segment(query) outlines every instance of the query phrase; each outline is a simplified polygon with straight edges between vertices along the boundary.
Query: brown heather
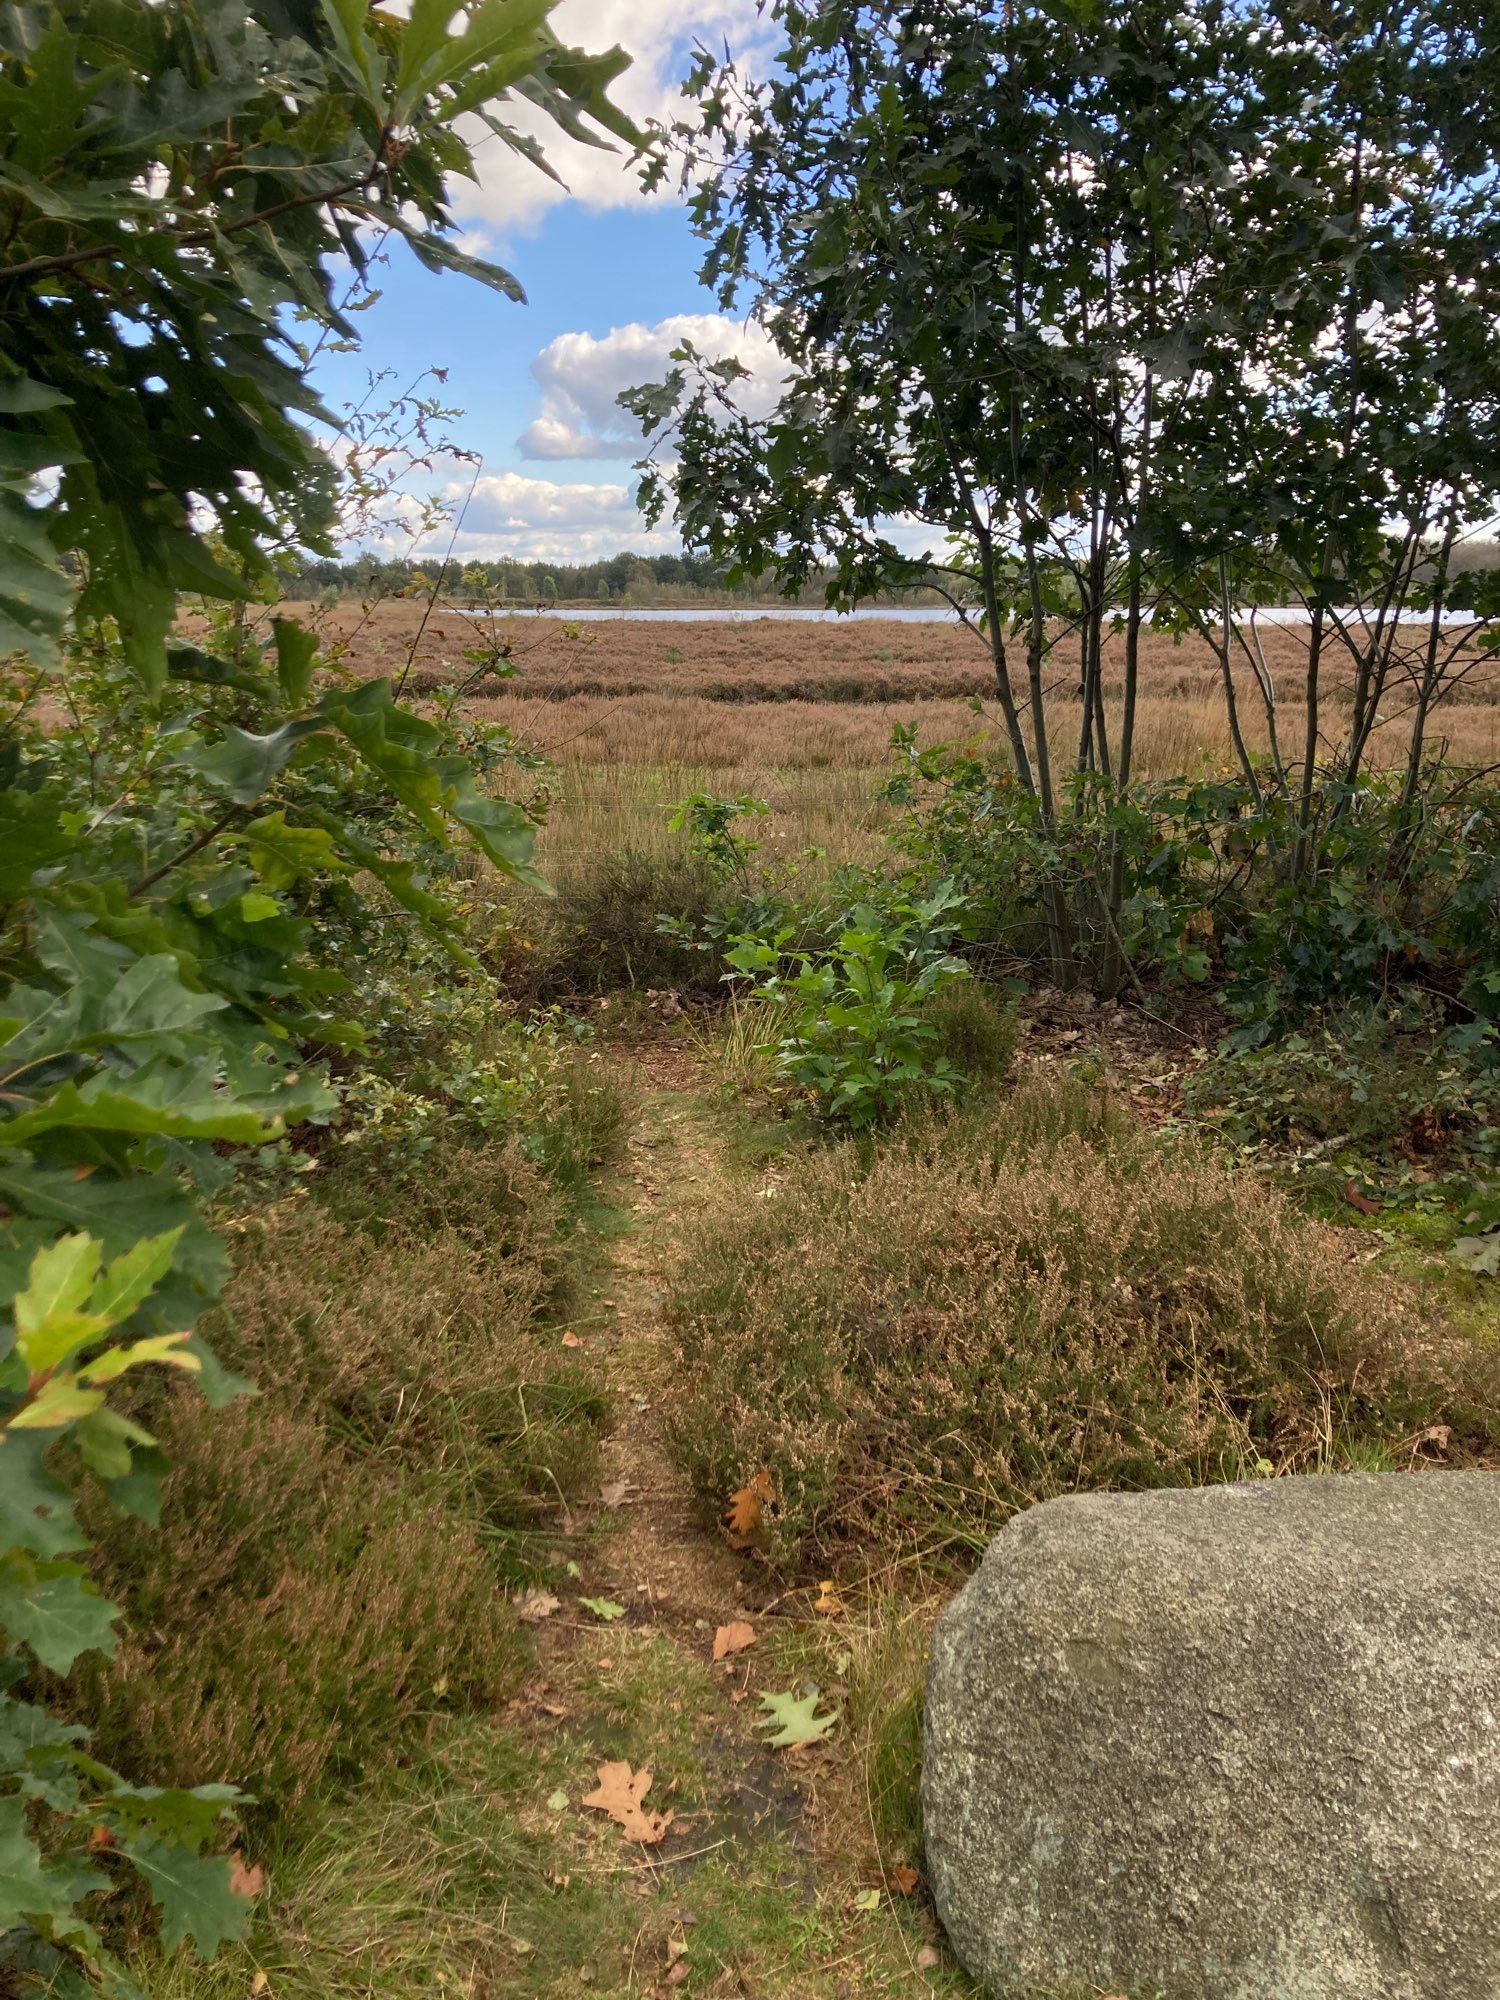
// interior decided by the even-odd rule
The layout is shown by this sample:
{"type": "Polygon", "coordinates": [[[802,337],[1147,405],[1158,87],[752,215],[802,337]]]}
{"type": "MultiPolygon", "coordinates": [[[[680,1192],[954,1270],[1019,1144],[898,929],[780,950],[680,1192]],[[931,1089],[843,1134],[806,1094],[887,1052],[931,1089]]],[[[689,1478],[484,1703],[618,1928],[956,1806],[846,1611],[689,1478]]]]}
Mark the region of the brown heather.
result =
{"type": "Polygon", "coordinates": [[[674,1437],[708,1506],[765,1468],[779,1494],[771,1541],[783,1559],[858,1547],[980,1546],[1012,1509],[1076,1489],[1176,1485],[1286,1471],[1405,1464],[1440,1447],[1453,1457],[1485,1457],[1500,1447],[1500,1377],[1488,1352],[1427,1334],[1389,1277],[1366,1277],[1277,1194],[1180,1138],[1164,1146],[1112,1109],[1095,1088],[1026,1082],[1011,1097],[868,1152],[851,1142],[799,1161],[768,1200],[705,1223],[686,1248],[671,1307],[686,1378],[674,1437]]]}
{"type": "Polygon", "coordinates": [[[204,1422],[198,1402],[169,1392],[149,1417],[172,1463],[160,1531],[100,1513],[101,1584],[126,1610],[127,1637],[114,1664],[98,1663],[83,1688],[81,1716],[96,1728],[103,1753],[160,1782],[238,1781],[284,1811],[320,1781],[404,1756],[442,1712],[491,1703],[513,1686],[525,1659],[509,1610],[504,1549],[539,1524],[549,1504],[593,1475],[605,1403],[596,1377],[538,1324],[561,1300],[560,1197],[512,1146],[440,1142],[415,1171],[374,1174],[369,1162],[335,1161],[314,1191],[268,1210],[239,1236],[225,1311],[209,1329],[219,1355],[261,1391],[204,1422]]]}

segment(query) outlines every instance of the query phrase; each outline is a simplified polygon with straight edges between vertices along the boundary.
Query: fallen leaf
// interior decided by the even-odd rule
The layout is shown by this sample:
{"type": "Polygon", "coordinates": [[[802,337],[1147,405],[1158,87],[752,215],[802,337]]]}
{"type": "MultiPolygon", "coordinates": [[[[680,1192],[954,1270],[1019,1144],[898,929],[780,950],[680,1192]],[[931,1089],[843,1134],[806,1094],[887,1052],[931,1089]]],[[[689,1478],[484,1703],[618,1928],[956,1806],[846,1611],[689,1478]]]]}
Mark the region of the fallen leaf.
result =
{"type": "Polygon", "coordinates": [[[822,1580],[818,1586],[818,1596],[811,1607],[814,1613],[827,1616],[841,1616],[845,1608],[832,1580],[822,1580]]]}
{"type": "Polygon", "coordinates": [[[713,1643],[712,1658],[716,1663],[728,1655],[744,1650],[756,1640],[755,1630],[748,1622],[737,1620],[717,1627],[713,1643]]]}
{"type": "Polygon", "coordinates": [[[566,1348],[581,1349],[585,1343],[573,1332],[567,1329],[561,1336],[561,1345],[566,1348]]]}
{"type": "Polygon", "coordinates": [[[649,1767],[633,1773],[629,1763],[622,1760],[597,1766],[598,1787],[580,1801],[582,1806],[604,1812],[621,1827],[625,1838],[647,1845],[659,1844],[675,1815],[671,1812],[656,1814],[646,1809],[642,1803],[652,1784],[653,1775],[649,1767]]]}
{"type": "Polygon", "coordinates": [[[838,1709],[821,1716],[816,1714],[820,1694],[816,1690],[799,1700],[793,1691],[764,1693],[760,1697],[760,1706],[767,1711],[761,1726],[774,1732],[766,1739],[772,1747],[794,1748],[818,1740],[831,1730],[839,1718],[838,1709]]]}
{"type": "Polygon", "coordinates": [[[762,1525],[765,1509],[775,1502],[775,1490],[769,1474],[763,1470],[756,1473],[749,1483],[731,1495],[725,1514],[725,1523],[731,1534],[740,1537],[749,1537],[756,1533],[762,1525]]]}
{"type": "Polygon", "coordinates": [[[247,1866],[240,1854],[233,1854],[228,1886],[231,1893],[248,1898],[258,1897],[264,1890],[267,1883],[264,1869],[259,1865],[247,1866]]]}
{"type": "Polygon", "coordinates": [[[668,1937],[666,1945],[667,1956],[669,1964],[674,1963],[684,1954],[687,1948],[686,1940],[675,1937],[668,1937]]]}
{"type": "Polygon", "coordinates": [[[580,1605],[591,1612],[602,1621],[609,1622],[626,1616],[625,1606],[608,1599],[583,1597],[579,1599],[580,1605]]]}
{"type": "Polygon", "coordinates": [[[678,1959],[670,1967],[665,1976],[665,1983],[669,1986],[676,1986],[685,1982],[690,1977],[690,1967],[685,1959],[678,1959]]]}
{"type": "Polygon", "coordinates": [[[569,1805],[569,1798],[566,1791],[559,1788],[547,1796],[546,1805],[549,1810],[555,1812],[564,1810],[569,1805]]]}
{"type": "Polygon", "coordinates": [[[917,1952],[915,1961],[917,1968],[924,1971],[935,1969],[941,1962],[940,1954],[934,1946],[925,1943],[917,1952]]]}
{"type": "Polygon", "coordinates": [[[878,1909],[880,1902],[880,1890],[871,1888],[857,1892],[852,1899],[852,1907],[857,1910],[866,1912],[878,1909]]]}
{"type": "Polygon", "coordinates": [[[1382,1213],[1382,1204],[1363,1194],[1351,1178],[1346,1184],[1344,1192],[1346,1201],[1359,1212],[1367,1216],[1374,1216],[1382,1213]]]}
{"type": "Polygon", "coordinates": [[[910,1897],[919,1886],[921,1878],[917,1870],[908,1863],[899,1863],[887,1871],[887,1884],[897,1894],[903,1897],[910,1897]]]}
{"type": "Polygon", "coordinates": [[[626,1478],[601,1485],[600,1498],[603,1505],[610,1509],[618,1509],[626,1505],[638,1490],[633,1482],[626,1478]]]}
{"type": "Polygon", "coordinates": [[[518,1596],[513,1602],[518,1616],[523,1622],[538,1623],[557,1612],[561,1608],[560,1602],[553,1594],[538,1586],[532,1586],[518,1596]]]}
{"type": "Polygon", "coordinates": [[[263,1968],[254,1973],[249,1989],[250,1996],[258,1996],[267,1992],[269,1985],[269,1979],[263,1968]]]}

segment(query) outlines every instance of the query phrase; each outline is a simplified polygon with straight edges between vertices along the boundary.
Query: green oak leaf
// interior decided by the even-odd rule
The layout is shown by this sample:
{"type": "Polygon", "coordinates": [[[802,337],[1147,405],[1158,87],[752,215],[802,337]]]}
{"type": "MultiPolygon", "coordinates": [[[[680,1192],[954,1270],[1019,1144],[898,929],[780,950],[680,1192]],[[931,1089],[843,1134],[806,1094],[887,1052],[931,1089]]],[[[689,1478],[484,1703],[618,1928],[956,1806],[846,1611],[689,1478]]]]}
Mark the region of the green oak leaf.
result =
{"type": "Polygon", "coordinates": [[[201,1958],[210,1960],[224,1943],[237,1940],[242,1934],[251,1909],[250,1900],[231,1889],[231,1863],[223,1858],[203,1858],[182,1847],[148,1836],[135,1836],[121,1843],[121,1849],[143,1877],[161,1913],[161,1944],[169,1953],[190,1936],[201,1958]]]}
{"type": "Polygon", "coordinates": [[[759,1704],[767,1712],[761,1720],[762,1728],[773,1732],[765,1738],[770,1746],[792,1748],[816,1741],[828,1734],[839,1720],[841,1710],[835,1709],[823,1715],[816,1714],[821,1695],[815,1690],[801,1699],[792,1691],[762,1693],[759,1704]]]}

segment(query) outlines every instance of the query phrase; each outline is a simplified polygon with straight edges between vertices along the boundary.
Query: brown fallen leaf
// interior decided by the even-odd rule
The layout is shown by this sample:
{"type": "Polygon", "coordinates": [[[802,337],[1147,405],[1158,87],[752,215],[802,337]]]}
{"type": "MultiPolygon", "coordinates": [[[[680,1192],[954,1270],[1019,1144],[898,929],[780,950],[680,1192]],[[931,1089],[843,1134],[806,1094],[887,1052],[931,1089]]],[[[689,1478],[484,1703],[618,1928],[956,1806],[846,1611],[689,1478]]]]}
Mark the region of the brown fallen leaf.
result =
{"type": "Polygon", "coordinates": [[[249,1989],[250,1996],[258,1996],[267,1992],[269,1988],[269,1978],[263,1969],[258,1969],[251,1981],[249,1989]]]}
{"type": "Polygon", "coordinates": [[[903,1897],[910,1897],[920,1885],[920,1875],[915,1868],[906,1863],[898,1863],[887,1871],[887,1886],[895,1893],[903,1897]]]}
{"type": "Polygon", "coordinates": [[[514,1600],[517,1615],[523,1622],[538,1623],[552,1615],[561,1608],[560,1602],[553,1594],[538,1586],[531,1586],[514,1600]]]}
{"type": "Polygon", "coordinates": [[[265,1870],[259,1865],[247,1866],[242,1856],[237,1852],[233,1855],[228,1885],[231,1893],[248,1898],[258,1897],[264,1890],[266,1885],[265,1870]]]}
{"type": "Polygon", "coordinates": [[[725,1524],[733,1537],[747,1538],[754,1535],[762,1525],[765,1509],[775,1503],[775,1490],[769,1474],[763,1470],[756,1473],[749,1483],[730,1496],[725,1515],[725,1524]]]}
{"type": "Polygon", "coordinates": [[[656,1814],[646,1809],[642,1803],[652,1784],[653,1775],[649,1767],[633,1773],[628,1762],[621,1760],[597,1766],[598,1786],[580,1801],[584,1807],[603,1811],[620,1826],[625,1838],[647,1845],[659,1844],[675,1815],[671,1812],[656,1814]]]}
{"type": "Polygon", "coordinates": [[[690,1975],[690,1968],[686,1960],[679,1958],[670,1967],[665,1976],[665,1984],[670,1987],[680,1985],[686,1981],[690,1975]]]}
{"type": "Polygon", "coordinates": [[[713,1643],[712,1658],[716,1663],[729,1655],[740,1651],[754,1643],[756,1636],[754,1628],[746,1621],[736,1620],[717,1627],[713,1643]]]}
{"type": "Polygon", "coordinates": [[[1347,1183],[1344,1192],[1346,1200],[1359,1212],[1368,1216],[1380,1215],[1383,1211],[1383,1205],[1378,1201],[1372,1199],[1361,1192],[1351,1178],[1347,1183]]]}
{"type": "Polygon", "coordinates": [[[569,1329],[561,1335],[561,1345],[566,1348],[581,1349],[585,1343],[573,1332],[569,1329]]]}
{"type": "Polygon", "coordinates": [[[601,1484],[600,1493],[600,1500],[605,1507],[614,1510],[624,1507],[639,1491],[634,1482],[626,1479],[601,1484]]]}

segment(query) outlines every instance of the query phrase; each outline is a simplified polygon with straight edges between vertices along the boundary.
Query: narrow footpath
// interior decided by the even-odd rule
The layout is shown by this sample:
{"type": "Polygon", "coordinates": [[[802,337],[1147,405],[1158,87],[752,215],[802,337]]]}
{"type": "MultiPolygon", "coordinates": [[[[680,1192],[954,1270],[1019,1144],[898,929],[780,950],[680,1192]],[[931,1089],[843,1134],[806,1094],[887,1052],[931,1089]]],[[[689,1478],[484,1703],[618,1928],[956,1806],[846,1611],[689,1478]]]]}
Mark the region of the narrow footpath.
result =
{"type": "Polygon", "coordinates": [[[710,1067],[685,1043],[663,1037],[633,1050],[635,1126],[613,1185],[608,1256],[574,1334],[606,1380],[614,1408],[595,1507],[567,1514],[558,1541],[560,1580],[537,1602],[535,1670],[507,1715],[526,1749],[514,1804],[528,1862],[502,1926],[517,1958],[516,1993],[542,1996],[675,1994],[823,2000],[849,1995],[970,1993],[947,1954],[908,1859],[882,1851],[858,1744],[844,1722],[819,1742],[787,1751],[767,1745],[762,1694],[817,1691],[822,1705],[843,1710],[850,1666],[869,1637],[853,1605],[836,1618],[812,1615],[814,1587],[776,1576],[754,1552],[735,1552],[691,1492],[673,1457],[667,1430],[679,1361],[662,1313],[684,1229],[710,1204],[758,1199],[756,1180],[729,1157],[734,1119],[710,1067]]]}

